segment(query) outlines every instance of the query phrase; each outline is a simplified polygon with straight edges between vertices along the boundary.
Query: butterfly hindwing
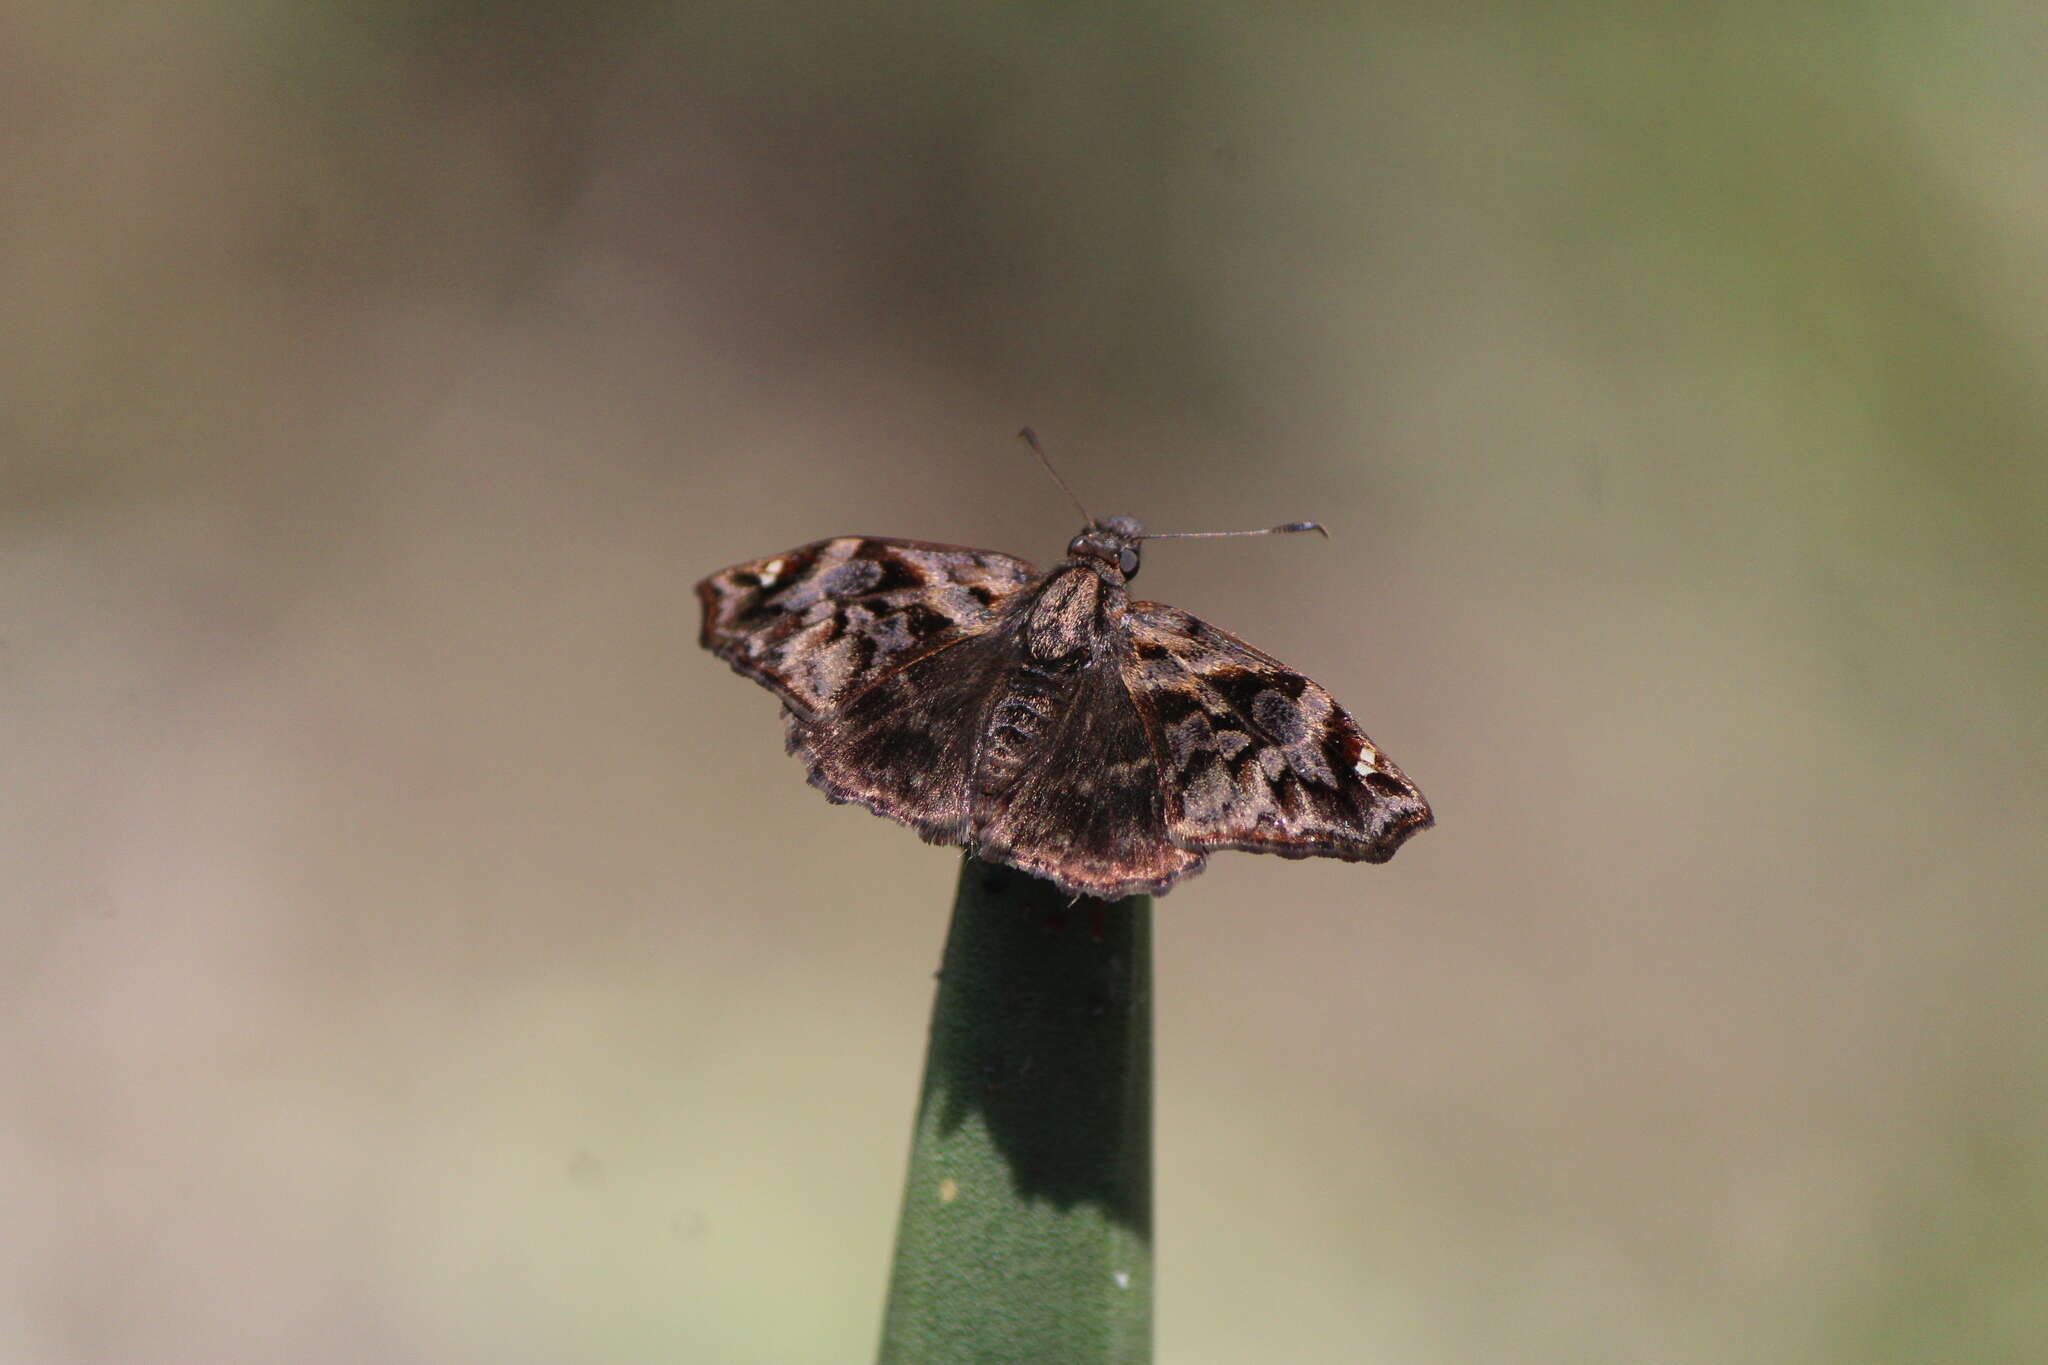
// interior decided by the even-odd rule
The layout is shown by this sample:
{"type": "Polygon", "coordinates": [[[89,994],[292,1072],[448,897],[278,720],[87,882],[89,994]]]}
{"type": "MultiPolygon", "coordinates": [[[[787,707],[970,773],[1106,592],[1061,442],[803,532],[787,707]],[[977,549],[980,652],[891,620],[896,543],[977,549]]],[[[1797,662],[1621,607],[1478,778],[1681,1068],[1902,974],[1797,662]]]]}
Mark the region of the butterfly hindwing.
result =
{"type": "Polygon", "coordinates": [[[787,748],[806,762],[810,781],[835,802],[859,804],[878,814],[907,823],[930,843],[965,843],[972,818],[972,777],[990,694],[1007,665],[1012,647],[1007,626],[999,624],[988,630],[951,639],[851,691],[840,703],[811,719],[785,705],[787,748]]]}
{"type": "MultiPolygon", "coordinates": [[[[1034,735],[1012,781],[993,788],[985,775],[978,786],[975,816],[978,855],[1048,878],[1070,893],[1109,899],[1162,890],[1203,867],[1201,853],[1178,846],[1170,837],[1166,819],[1167,799],[1156,751],[1140,713],[1124,683],[1119,661],[1129,646],[1120,628],[1124,610],[1122,588],[1103,584],[1105,628],[1088,633],[1089,659],[1073,668],[1047,706],[1043,731],[1034,735]]],[[[981,758],[983,775],[998,767],[997,743],[987,745],[981,758]]],[[[991,715],[991,729],[1004,713],[1001,701],[991,715]]],[[[1094,580],[1094,569],[1067,570],[1094,580]]]]}

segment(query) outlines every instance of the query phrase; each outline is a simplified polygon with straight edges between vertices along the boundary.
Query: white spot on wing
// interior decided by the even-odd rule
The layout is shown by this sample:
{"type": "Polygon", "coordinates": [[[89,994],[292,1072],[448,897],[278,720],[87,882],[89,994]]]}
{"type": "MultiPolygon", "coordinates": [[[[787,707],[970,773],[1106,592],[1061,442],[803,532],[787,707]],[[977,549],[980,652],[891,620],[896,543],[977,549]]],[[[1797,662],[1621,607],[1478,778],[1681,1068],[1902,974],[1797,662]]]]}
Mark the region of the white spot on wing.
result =
{"type": "Polygon", "coordinates": [[[779,582],[787,566],[787,558],[778,557],[763,564],[760,574],[762,587],[771,587],[779,582]]]}

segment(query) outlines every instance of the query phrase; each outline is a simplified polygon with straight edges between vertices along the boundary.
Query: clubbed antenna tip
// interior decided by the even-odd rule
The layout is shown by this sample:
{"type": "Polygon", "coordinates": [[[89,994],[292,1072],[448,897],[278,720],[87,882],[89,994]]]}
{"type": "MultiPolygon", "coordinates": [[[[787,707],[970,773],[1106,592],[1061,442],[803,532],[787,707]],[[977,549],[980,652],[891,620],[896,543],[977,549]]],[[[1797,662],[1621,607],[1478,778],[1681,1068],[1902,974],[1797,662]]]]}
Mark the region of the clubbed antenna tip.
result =
{"type": "Polygon", "coordinates": [[[1207,538],[1296,533],[1312,531],[1328,538],[1328,531],[1320,523],[1305,521],[1252,530],[1232,531],[1183,532],[1147,532],[1143,538],[1147,540],[1163,538],[1207,538]]]}

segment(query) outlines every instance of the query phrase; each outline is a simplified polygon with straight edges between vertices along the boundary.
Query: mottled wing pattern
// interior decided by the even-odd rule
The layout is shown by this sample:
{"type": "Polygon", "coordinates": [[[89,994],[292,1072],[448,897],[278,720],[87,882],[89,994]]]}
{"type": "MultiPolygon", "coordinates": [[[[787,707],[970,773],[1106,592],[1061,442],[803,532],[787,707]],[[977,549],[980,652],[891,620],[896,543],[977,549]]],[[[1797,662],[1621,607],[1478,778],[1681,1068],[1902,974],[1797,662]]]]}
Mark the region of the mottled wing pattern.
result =
{"type": "Polygon", "coordinates": [[[696,585],[704,610],[701,643],[741,673],[774,689],[797,715],[813,719],[889,671],[987,628],[1000,602],[1037,579],[1039,571],[1021,559],[988,551],[887,539],[842,536],[723,570],[696,585]]]}
{"type": "Polygon", "coordinates": [[[1015,646],[1012,632],[992,630],[1006,601],[1038,579],[1038,571],[1021,559],[986,551],[897,540],[843,536],[724,570],[697,585],[704,609],[702,642],[737,671],[770,687],[783,698],[787,748],[805,760],[810,780],[833,801],[857,803],[910,825],[933,842],[960,842],[968,822],[968,781],[986,697],[1015,646]]]}
{"type": "Polygon", "coordinates": [[[1166,823],[1168,800],[1154,744],[1115,663],[1122,640],[1099,639],[1100,665],[1076,669],[1044,733],[1033,740],[1033,761],[1019,767],[1014,781],[999,791],[983,794],[977,802],[978,855],[1051,880],[1069,893],[1112,900],[1135,894],[1159,892],[1203,867],[1201,851],[1177,846],[1166,823]]]}
{"type": "Polygon", "coordinates": [[[1123,678],[1151,733],[1163,766],[1167,824],[1174,842],[1196,850],[1235,848],[1297,858],[1315,855],[1381,863],[1433,819],[1427,800],[1319,685],[1237,638],[1183,611],[1155,603],[1135,602],[1126,617],[1132,649],[1123,678]]]}
{"type": "Polygon", "coordinates": [[[849,692],[837,707],[812,719],[784,706],[787,749],[805,760],[810,781],[835,802],[854,803],[912,826],[928,843],[967,843],[973,812],[972,779],[992,690],[998,687],[1016,649],[1014,621],[975,634],[958,636],[849,692]]]}

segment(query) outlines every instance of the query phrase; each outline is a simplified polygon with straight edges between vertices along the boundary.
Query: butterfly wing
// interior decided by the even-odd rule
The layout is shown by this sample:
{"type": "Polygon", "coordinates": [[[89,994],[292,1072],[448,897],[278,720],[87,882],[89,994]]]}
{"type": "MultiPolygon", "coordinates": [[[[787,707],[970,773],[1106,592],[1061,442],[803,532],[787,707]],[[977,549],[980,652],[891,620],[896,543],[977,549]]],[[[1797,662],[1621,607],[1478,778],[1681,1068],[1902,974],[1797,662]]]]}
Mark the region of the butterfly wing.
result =
{"type": "Polygon", "coordinates": [[[992,552],[904,541],[843,536],[719,572],[697,585],[704,612],[702,643],[739,672],[766,685],[783,699],[788,749],[804,758],[812,781],[834,802],[853,802],[910,825],[932,842],[961,842],[967,829],[971,772],[985,698],[1011,645],[991,630],[1008,599],[1037,580],[1039,572],[1025,561],[992,552]]]}
{"type": "Polygon", "coordinates": [[[839,537],[720,571],[696,585],[703,610],[701,643],[739,672],[775,690],[798,715],[817,717],[893,669],[987,629],[1004,600],[1040,577],[1034,566],[1013,557],[974,549],[877,538],[839,537]]]}
{"type": "MultiPolygon", "coordinates": [[[[1157,894],[1204,865],[1200,850],[1179,846],[1169,835],[1159,759],[1114,658],[1104,658],[1103,666],[1078,669],[1034,748],[1031,762],[1020,767],[1013,783],[998,792],[979,792],[974,814],[978,855],[1051,880],[1067,893],[1112,900],[1140,893],[1157,894]]],[[[1119,653],[1120,641],[1109,641],[1108,650],[1119,653]]]]}
{"type": "Polygon", "coordinates": [[[1380,863],[1434,819],[1426,799],[1321,686],[1230,634],[1173,607],[1133,602],[1127,618],[1131,648],[1122,679],[1146,724],[1163,769],[1166,820],[1174,842],[1197,852],[1229,847],[1296,858],[1317,855],[1380,863]]]}

